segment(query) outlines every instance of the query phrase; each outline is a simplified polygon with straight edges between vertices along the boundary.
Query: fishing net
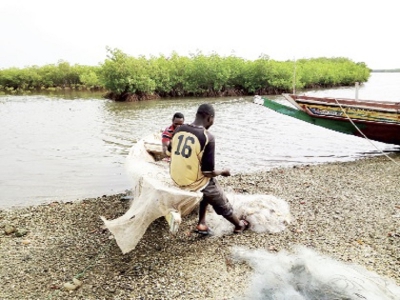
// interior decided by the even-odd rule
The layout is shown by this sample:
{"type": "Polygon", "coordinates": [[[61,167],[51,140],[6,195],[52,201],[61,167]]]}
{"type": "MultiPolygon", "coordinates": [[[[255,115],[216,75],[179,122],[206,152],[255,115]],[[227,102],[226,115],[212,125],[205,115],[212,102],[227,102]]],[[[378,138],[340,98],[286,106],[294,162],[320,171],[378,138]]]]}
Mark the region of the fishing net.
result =
{"type": "MultiPolygon", "coordinates": [[[[170,231],[176,233],[183,216],[189,214],[197,206],[201,199],[203,193],[185,190],[176,186],[170,177],[168,161],[155,161],[162,157],[161,143],[159,135],[154,135],[141,140],[131,149],[127,159],[127,171],[133,183],[133,200],[127,212],[120,217],[113,220],[107,220],[101,217],[106,226],[114,236],[116,241],[122,252],[126,253],[134,249],[151,223],[158,218],[165,217],[168,222],[170,231]]],[[[277,232],[283,230],[290,219],[289,206],[285,201],[270,195],[245,195],[228,192],[227,196],[238,216],[246,218],[251,224],[251,230],[258,232],[277,232]]],[[[222,217],[217,215],[209,205],[209,211],[207,215],[207,222],[217,236],[233,232],[233,225],[222,217]]]]}
{"type": "Polygon", "coordinates": [[[278,299],[304,300],[337,299],[346,299],[351,300],[370,299],[391,300],[400,299],[400,287],[391,279],[382,277],[375,273],[355,264],[341,262],[320,254],[313,250],[302,246],[294,246],[291,252],[283,250],[277,253],[272,253],[262,249],[250,249],[242,247],[235,247],[231,249],[234,258],[240,261],[245,261],[252,267],[254,272],[250,276],[250,284],[244,296],[235,299],[273,300],[278,299]]]}
{"type": "Polygon", "coordinates": [[[133,200],[129,209],[125,214],[118,218],[113,220],[107,220],[103,217],[101,217],[107,227],[114,236],[118,245],[123,253],[133,250],[151,223],[158,218],[164,216],[168,217],[170,225],[171,231],[176,232],[181,221],[181,217],[191,212],[200,200],[203,195],[199,192],[191,192],[177,187],[170,178],[169,173],[168,162],[162,161],[156,162],[153,156],[148,153],[146,147],[155,150],[157,145],[153,143],[146,143],[141,139],[131,150],[128,157],[127,166],[128,174],[133,182],[133,187],[132,192],[133,200]]]}
{"type": "MultiPolygon", "coordinates": [[[[232,206],[235,214],[240,218],[246,219],[250,224],[250,230],[258,233],[267,232],[276,233],[284,230],[291,221],[292,220],[288,203],[281,199],[272,195],[255,194],[249,195],[235,193],[228,190],[226,194],[232,206]]],[[[232,233],[234,230],[234,225],[221,216],[216,214],[209,205],[209,211],[207,215],[207,225],[212,229],[214,236],[218,237],[223,235],[232,233]]]]}

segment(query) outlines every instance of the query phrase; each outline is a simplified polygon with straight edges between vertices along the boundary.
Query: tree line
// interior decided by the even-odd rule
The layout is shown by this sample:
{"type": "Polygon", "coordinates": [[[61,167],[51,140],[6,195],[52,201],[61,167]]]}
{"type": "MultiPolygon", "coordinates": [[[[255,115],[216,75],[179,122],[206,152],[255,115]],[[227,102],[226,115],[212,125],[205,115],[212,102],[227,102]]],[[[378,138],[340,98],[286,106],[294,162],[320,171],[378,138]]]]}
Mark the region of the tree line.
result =
{"type": "Polygon", "coordinates": [[[0,90],[7,93],[19,93],[34,91],[63,89],[86,90],[104,90],[106,98],[122,101],[129,101],[170,97],[194,97],[279,94],[292,91],[294,85],[297,90],[313,88],[323,88],[339,86],[350,86],[358,82],[362,83],[368,80],[371,70],[362,62],[356,63],[349,59],[341,57],[335,58],[320,58],[302,59],[295,61],[275,61],[264,55],[255,60],[248,60],[232,55],[225,57],[217,54],[205,55],[200,52],[186,56],[181,56],[174,52],[169,56],[161,55],[157,57],[130,56],[118,49],[107,48],[107,57],[104,62],[96,66],[71,65],[65,61],[60,61],[56,64],[18,68],[0,69],[0,90]]]}

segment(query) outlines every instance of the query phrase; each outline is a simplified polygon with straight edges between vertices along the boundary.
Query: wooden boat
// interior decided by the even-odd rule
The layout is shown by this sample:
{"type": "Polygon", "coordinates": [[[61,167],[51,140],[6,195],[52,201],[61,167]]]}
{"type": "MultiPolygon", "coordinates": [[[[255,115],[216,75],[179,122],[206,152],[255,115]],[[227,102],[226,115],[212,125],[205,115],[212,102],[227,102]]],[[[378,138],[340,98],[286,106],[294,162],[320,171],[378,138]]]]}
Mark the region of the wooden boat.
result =
{"type": "Polygon", "coordinates": [[[377,141],[392,144],[400,145],[400,103],[385,101],[357,100],[353,99],[320,97],[290,94],[284,94],[284,96],[294,107],[290,107],[268,99],[259,96],[255,98],[254,102],[262,105],[275,111],[301,120],[313,124],[340,132],[366,138],[377,141]]]}

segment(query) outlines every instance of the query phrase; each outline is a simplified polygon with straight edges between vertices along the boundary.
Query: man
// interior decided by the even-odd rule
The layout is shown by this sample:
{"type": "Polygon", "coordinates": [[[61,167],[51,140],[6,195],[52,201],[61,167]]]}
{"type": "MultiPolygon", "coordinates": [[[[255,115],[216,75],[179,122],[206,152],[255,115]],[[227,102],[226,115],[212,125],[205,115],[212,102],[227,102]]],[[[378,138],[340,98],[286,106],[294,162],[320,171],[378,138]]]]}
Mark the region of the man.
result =
{"type": "Polygon", "coordinates": [[[184,116],[182,113],[178,112],[176,113],[175,113],[172,119],[172,125],[171,125],[164,130],[162,134],[162,149],[163,153],[165,156],[169,156],[168,149],[168,147],[172,138],[173,132],[174,134],[175,129],[184,123],[184,116]]]}
{"type": "Polygon", "coordinates": [[[192,191],[201,191],[203,195],[199,210],[199,220],[195,232],[205,235],[212,233],[206,223],[206,214],[207,206],[211,205],[217,214],[221,215],[235,226],[234,233],[240,233],[249,228],[250,224],[245,220],[241,220],[234,214],[233,209],[222,189],[215,178],[220,175],[227,176],[231,175],[229,170],[215,170],[215,140],[213,135],[207,131],[213,125],[215,112],[213,106],[209,104],[203,104],[199,106],[196,114],[195,121],[191,124],[185,124],[176,129],[171,142],[171,156],[170,173],[171,177],[178,186],[183,187],[192,191]]]}

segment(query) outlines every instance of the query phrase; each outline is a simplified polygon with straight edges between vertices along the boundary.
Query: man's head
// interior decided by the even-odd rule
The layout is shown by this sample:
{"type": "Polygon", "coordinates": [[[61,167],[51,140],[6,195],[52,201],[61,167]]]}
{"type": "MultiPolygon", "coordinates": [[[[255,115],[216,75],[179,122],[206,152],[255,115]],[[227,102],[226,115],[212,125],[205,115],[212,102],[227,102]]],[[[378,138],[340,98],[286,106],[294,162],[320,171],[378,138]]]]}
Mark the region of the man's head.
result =
{"type": "Polygon", "coordinates": [[[173,125],[176,127],[178,127],[184,123],[184,115],[182,113],[178,112],[176,112],[173,117],[172,120],[173,125]]]}
{"type": "Polygon", "coordinates": [[[213,106],[210,104],[201,104],[198,109],[196,115],[196,120],[202,121],[201,122],[206,129],[208,129],[212,126],[214,122],[214,118],[215,112],[213,106]]]}

